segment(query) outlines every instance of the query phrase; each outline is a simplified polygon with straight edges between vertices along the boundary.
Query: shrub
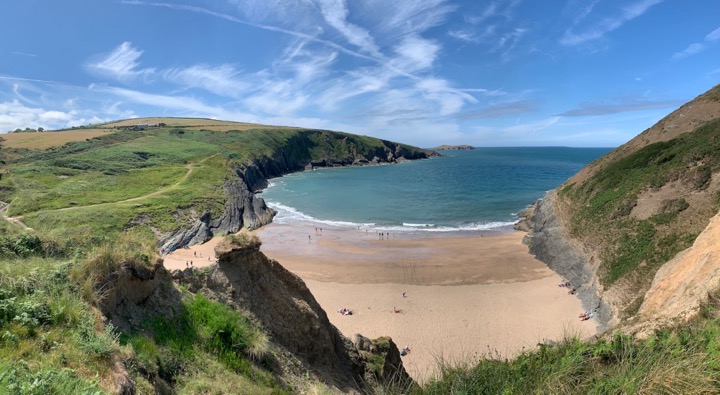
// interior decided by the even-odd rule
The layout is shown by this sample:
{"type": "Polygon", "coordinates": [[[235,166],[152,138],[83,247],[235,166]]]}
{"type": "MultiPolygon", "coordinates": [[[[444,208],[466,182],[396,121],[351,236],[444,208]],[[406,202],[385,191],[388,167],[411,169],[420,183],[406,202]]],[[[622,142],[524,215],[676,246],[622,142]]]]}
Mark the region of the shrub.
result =
{"type": "Polygon", "coordinates": [[[256,235],[243,232],[236,234],[225,235],[224,239],[231,244],[233,248],[242,248],[240,249],[249,248],[256,248],[260,247],[261,243],[260,239],[256,235]]]}
{"type": "Polygon", "coordinates": [[[150,266],[156,259],[156,254],[154,242],[138,233],[128,232],[120,235],[118,239],[102,244],[94,249],[82,262],[71,271],[71,278],[81,286],[83,295],[87,300],[95,302],[101,300],[103,295],[99,294],[112,276],[124,267],[141,266],[150,266]]]}

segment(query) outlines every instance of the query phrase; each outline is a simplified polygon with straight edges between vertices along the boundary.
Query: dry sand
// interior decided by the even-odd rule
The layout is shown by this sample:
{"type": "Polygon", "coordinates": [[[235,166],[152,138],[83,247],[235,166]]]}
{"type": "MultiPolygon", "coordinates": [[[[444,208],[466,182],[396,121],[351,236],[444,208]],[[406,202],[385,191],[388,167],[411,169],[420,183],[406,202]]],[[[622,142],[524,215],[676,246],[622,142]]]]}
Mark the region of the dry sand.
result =
{"type": "MultiPolygon", "coordinates": [[[[510,357],[547,339],[560,340],[566,333],[586,337],[595,333],[594,321],[579,321],[578,314],[583,311],[580,301],[558,285],[562,279],[528,253],[521,241],[524,233],[516,231],[472,236],[452,234],[428,233],[417,234],[393,233],[381,241],[375,231],[323,227],[322,235],[311,226],[277,224],[273,223],[255,232],[263,242],[261,250],[303,279],[334,325],[352,339],[357,332],[369,337],[390,336],[399,347],[409,346],[411,351],[403,360],[408,371],[416,380],[423,381],[435,373],[438,358],[453,363],[472,361],[485,356],[510,357]],[[343,316],[336,311],[343,307],[353,310],[353,315],[343,316]]],[[[190,259],[198,267],[214,262],[213,249],[219,238],[202,245],[179,250],[165,257],[165,267],[183,269],[190,259]]]]}

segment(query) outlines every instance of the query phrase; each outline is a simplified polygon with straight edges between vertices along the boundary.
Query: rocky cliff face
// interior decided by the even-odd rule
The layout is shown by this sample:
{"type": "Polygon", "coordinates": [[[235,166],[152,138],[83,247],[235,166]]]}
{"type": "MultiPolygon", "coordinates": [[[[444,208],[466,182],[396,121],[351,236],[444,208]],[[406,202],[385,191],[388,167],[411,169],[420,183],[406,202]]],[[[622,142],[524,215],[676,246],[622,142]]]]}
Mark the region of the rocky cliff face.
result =
{"type": "Polygon", "coordinates": [[[662,324],[673,323],[677,320],[685,320],[694,316],[703,302],[717,289],[720,282],[720,249],[717,244],[720,239],[720,213],[710,221],[706,229],[700,234],[691,247],[677,255],[658,270],[638,312],[638,316],[643,323],[641,331],[646,332],[662,324]]]}
{"type": "MultiPolygon", "coordinates": [[[[720,189],[720,157],[717,153],[717,135],[720,130],[720,85],[694,99],[627,143],[590,164],[540,201],[521,228],[530,232],[526,239],[532,253],[565,278],[575,287],[586,309],[599,308],[596,317],[602,330],[620,324],[625,330],[641,321],[668,322],[678,316],[690,317],[705,296],[716,286],[719,271],[709,234],[713,234],[713,217],[717,214],[720,189]]],[[[637,332],[637,326],[630,331],[637,332]]]]}
{"type": "MultiPolygon", "coordinates": [[[[344,393],[363,390],[367,377],[367,363],[351,340],[343,336],[332,324],[303,281],[274,260],[269,259],[259,251],[259,245],[239,249],[226,241],[215,247],[219,263],[212,268],[207,276],[200,278],[188,279],[192,291],[200,291],[228,305],[250,312],[253,316],[270,335],[274,343],[279,344],[306,364],[326,383],[331,383],[344,393]]],[[[394,344],[383,352],[388,362],[382,368],[385,373],[376,379],[403,377],[406,384],[412,382],[401,364],[398,348],[394,344]]]]}
{"type": "Polygon", "coordinates": [[[163,237],[158,242],[160,253],[164,254],[183,246],[202,243],[217,235],[224,235],[236,232],[243,228],[254,229],[270,223],[275,214],[255,192],[266,187],[268,179],[294,172],[317,167],[325,167],[387,163],[395,163],[407,160],[425,159],[438,153],[422,150],[389,141],[379,140],[381,145],[368,145],[354,136],[341,133],[310,130],[292,137],[270,155],[262,156],[248,163],[234,166],[232,179],[228,180],[224,186],[225,194],[225,211],[215,219],[207,212],[199,215],[190,227],[178,229],[163,237]]]}
{"type": "Polygon", "coordinates": [[[557,196],[556,191],[552,190],[544,198],[536,203],[534,209],[521,226],[530,231],[523,241],[529,246],[530,252],[570,283],[571,287],[575,288],[585,310],[596,309],[595,318],[599,325],[599,331],[603,331],[615,322],[614,318],[613,306],[603,299],[602,291],[595,273],[597,268],[593,263],[590,256],[580,245],[567,235],[567,228],[558,215],[557,196]]]}

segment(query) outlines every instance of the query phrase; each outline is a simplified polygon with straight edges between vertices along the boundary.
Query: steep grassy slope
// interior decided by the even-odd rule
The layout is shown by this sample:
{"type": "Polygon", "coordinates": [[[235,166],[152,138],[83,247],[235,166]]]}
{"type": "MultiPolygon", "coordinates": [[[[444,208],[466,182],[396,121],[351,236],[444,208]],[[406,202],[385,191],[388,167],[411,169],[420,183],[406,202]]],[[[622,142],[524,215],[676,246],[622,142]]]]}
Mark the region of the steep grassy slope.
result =
{"type": "Polygon", "coordinates": [[[599,283],[602,295],[608,296],[621,318],[633,315],[642,302],[644,293],[648,288],[657,269],[679,252],[689,247],[720,208],[720,92],[720,85],[693,100],[629,142],[590,165],[559,188],[556,203],[558,214],[570,237],[579,242],[599,283]]]}

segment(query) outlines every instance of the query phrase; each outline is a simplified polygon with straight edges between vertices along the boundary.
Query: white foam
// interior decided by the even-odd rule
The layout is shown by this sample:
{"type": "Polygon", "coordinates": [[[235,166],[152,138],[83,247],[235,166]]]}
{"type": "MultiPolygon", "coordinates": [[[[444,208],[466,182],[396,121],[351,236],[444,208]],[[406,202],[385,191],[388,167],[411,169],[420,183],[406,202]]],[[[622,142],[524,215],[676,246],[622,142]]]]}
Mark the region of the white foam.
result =
{"type": "Polygon", "coordinates": [[[272,221],[282,224],[305,223],[321,224],[327,226],[346,228],[356,228],[380,231],[397,232],[471,232],[495,230],[511,227],[517,222],[503,222],[499,221],[480,223],[470,223],[457,226],[437,226],[437,224],[404,222],[400,225],[371,223],[371,222],[362,223],[346,221],[328,220],[322,220],[306,214],[292,207],[276,202],[268,201],[268,206],[275,209],[278,213],[272,221]]]}
{"type": "Polygon", "coordinates": [[[278,212],[273,221],[278,223],[285,224],[297,222],[309,222],[331,226],[341,227],[356,228],[360,227],[364,229],[374,226],[376,223],[358,223],[346,221],[322,220],[306,214],[292,207],[275,202],[267,202],[268,206],[274,209],[278,212]]]}

